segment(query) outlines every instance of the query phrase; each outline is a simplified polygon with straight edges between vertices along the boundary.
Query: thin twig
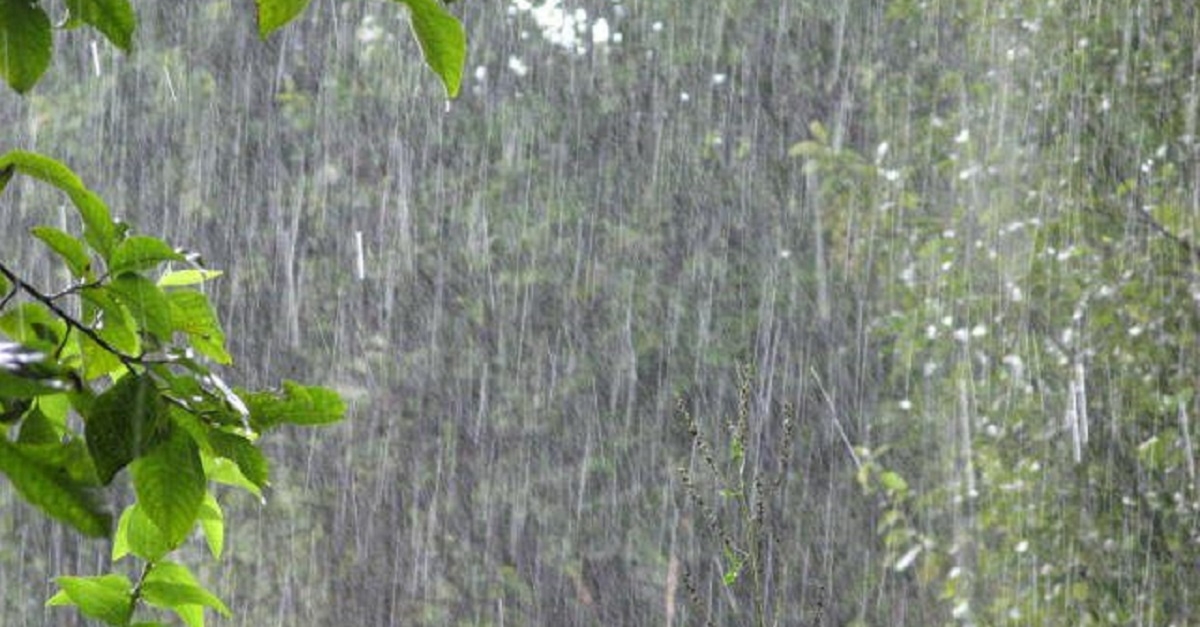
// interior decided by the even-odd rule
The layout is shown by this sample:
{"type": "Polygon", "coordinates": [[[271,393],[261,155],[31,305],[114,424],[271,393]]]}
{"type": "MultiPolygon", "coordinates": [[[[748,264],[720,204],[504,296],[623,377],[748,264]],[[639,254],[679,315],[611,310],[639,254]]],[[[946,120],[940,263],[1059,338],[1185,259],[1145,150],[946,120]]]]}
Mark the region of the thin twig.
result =
{"type": "Polygon", "coordinates": [[[132,371],[136,363],[140,361],[139,357],[129,355],[118,349],[102,338],[96,331],[77,320],[71,315],[57,305],[52,297],[43,293],[36,288],[19,277],[2,263],[0,263],[0,274],[2,274],[18,288],[28,294],[48,308],[68,325],[82,333],[103,349],[117,357],[124,365],[132,371]]]}

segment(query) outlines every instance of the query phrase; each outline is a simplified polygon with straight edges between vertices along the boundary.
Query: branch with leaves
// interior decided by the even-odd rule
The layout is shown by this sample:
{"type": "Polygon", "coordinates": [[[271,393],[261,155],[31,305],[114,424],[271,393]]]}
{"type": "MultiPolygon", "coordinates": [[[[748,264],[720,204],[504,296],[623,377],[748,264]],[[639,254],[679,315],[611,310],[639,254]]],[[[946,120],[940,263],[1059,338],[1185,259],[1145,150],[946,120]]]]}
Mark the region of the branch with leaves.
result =
{"type": "MultiPolygon", "coordinates": [[[[226,605],[199,584],[186,566],[168,559],[199,527],[214,558],[220,558],[224,545],[224,515],[210,485],[227,484],[260,496],[268,483],[269,465],[257,442],[268,430],[284,424],[311,426],[342,420],[345,406],[335,391],[286,381],[278,391],[250,391],[228,387],[209,364],[230,365],[224,332],[202,286],[219,275],[158,238],[130,233],[128,225],[113,220],[105,203],[64,164],[34,152],[12,151],[0,157],[0,194],[18,173],[63,191],[77,211],[83,227],[78,235],[50,226],[35,226],[31,232],[65,266],[72,283],[56,292],[41,290],[0,259],[0,471],[27,502],[86,535],[111,538],[113,563],[129,558],[142,562],[136,582],[121,573],[57,577],[59,590],[46,605],[76,607],[84,615],[110,625],[155,625],[140,618],[148,607],[171,611],[189,626],[203,626],[206,607],[228,616],[226,605]],[[126,468],[136,499],[123,509],[115,528],[100,496],[126,468]]],[[[138,18],[129,0],[68,0],[56,27],[38,0],[0,0],[0,75],[15,92],[24,93],[36,86],[51,62],[54,29],[94,28],[121,51],[131,52],[138,18]]],[[[458,94],[466,52],[464,27],[435,0],[394,0],[409,8],[412,28],[428,66],[440,77],[449,98],[458,94]]],[[[264,38],[304,12],[310,0],[256,0],[259,34],[264,38]]]]}
{"type": "Polygon", "coordinates": [[[0,157],[0,193],[15,174],[29,176],[59,189],[71,199],[84,224],[80,236],[42,225],[32,231],[71,276],[71,286],[54,293],[44,292],[0,260],[0,470],[25,500],[85,535],[111,537],[113,562],[129,558],[142,562],[136,583],[120,573],[58,577],[59,592],[48,601],[50,606],[75,605],[84,615],[111,625],[129,625],[143,605],[173,611],[188,625],[203,625],[205,607],[227,615],[229,609],[196,581],[187,567],[167,558],[200,527],[213,557],[220,558],[224,544],[223,511],[210,486],[224,483],[260,496],[268,483],[269,465],[257,442],[266,432],[280,425],[323,425],[341,420],[346,407],[334,391],[287,382],[277,391],[251,391],[229,388],[209,364],[230,365],[224,332],[202,286],[222,274],[190,263],[189,258],[158,238],[130,234],[128,227],[113,220],[105,204],[64,164],[34,153],[15,151],[0,157]],[[100,497],[126,468],[136,499],[125,507],[115,527],[100,497]]]}

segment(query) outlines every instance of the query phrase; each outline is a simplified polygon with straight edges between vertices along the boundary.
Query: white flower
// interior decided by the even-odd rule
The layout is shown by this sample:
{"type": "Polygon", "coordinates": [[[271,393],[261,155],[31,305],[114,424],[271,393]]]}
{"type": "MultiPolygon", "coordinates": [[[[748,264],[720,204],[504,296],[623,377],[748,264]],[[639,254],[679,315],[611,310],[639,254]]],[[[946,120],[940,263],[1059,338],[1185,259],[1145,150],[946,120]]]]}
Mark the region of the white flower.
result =
{"type": "Polygon", "coordinates": [[[518,76],[521,77],[525,76],[528,72],[528,66],[520,58],[510,55],[508,59],[508,69],[518,76]]]}
{"type": "Polygon", "coordinates": [[[591,27],[591,35],[593,44],[608,44],[611,40],[611,34],[609,25],[606,19],[601,17],[594,22],[591,27]]]}

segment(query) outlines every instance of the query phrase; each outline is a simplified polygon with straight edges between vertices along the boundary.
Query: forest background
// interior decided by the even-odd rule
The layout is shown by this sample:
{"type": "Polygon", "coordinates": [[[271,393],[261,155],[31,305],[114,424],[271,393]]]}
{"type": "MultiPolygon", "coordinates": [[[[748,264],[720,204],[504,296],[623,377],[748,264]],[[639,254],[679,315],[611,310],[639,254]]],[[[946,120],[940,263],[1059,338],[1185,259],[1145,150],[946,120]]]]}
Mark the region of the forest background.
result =
{"type": "MultiPolygon", "coordinates": [[[[462,93],[450,106],[415,54],[402,13],[381,4],[316,0],[301,19],[264,44],[236,2],[207,0],[144,6],[136,53],[126,57],[85,31],[60,34],[54,68],[29,96],[0,103],[4,145],[39,150],[67,163],[143,231],[187,244],[227,271],[210,293],[230,337],[236,377],[254,387],[290,377],[333,384],[351,404],[351,417],[336,428],[272,438],[276,487],[265,503],[235,499],[228,512],[232,560],[198,573],[233,610],[236,624],[868,624],[1185,624],[1196,621],[1198,536],[1192,418],[1197,412],[1197,217],[1197,8],[1178,0],[1063,3],[1008,1],[675,2],[456,3],[472,46],[462,93]]],[[[5,625],[65,624],[63,611],[44,607],[54,574],[102,571],[109,549],[42,518],[2,488],[0,571],[5,625]]],[[[21,228],[4,229],[2,256],[51,283],[55,269],[21,228]]],[[[21,202],[4,206],[6,225],[42,220],[53,195],[22,188],[21,202]]]]}

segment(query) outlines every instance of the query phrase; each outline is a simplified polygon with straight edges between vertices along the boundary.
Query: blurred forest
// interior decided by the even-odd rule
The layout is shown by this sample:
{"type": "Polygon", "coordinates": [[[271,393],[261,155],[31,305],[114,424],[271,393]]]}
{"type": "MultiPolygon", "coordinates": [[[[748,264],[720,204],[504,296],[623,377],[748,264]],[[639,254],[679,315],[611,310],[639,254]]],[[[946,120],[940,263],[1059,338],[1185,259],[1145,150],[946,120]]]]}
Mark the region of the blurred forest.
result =
{"type": "MultiPolygon", "coordinates": [[[[403,11],[387,3],[315,0],[302,18],[263,43],[243,1],[142,2],[135,54],[124,56],[86,31],[59,32],[53,69],[29,96],[0,99],[1,147],[38,150],[65,162],[139,230],[196,250],[226,274],[212,287],[238,365],[225,378],[255,386],[290,377],[337,386],[353,410],[337,428],[273,437],[274,484],[265,504],[235,497],[228,510],[230,559],[197,572],[232,609],[237,625],[1179,625],[1200,623],[1200,510],[1192,434],[1198,407],[1200,156],[1197,134],[1200,11],[1188,0],[882,0],[459,2],[451,7],[467,25],[470,54],[461,97],[447,105],[439,82],[420,64],[403,11]]],[[[74,617],[44,606],[54,574],[92,574],[106,567],[108,547],[45,520],[0,484],[0,625],[64,625],[74,617]]],[[[25,229],[63,204],[54,194],[15,181],[4,200],[0,256],[47,286],[62,279],[25,229]]]]}

